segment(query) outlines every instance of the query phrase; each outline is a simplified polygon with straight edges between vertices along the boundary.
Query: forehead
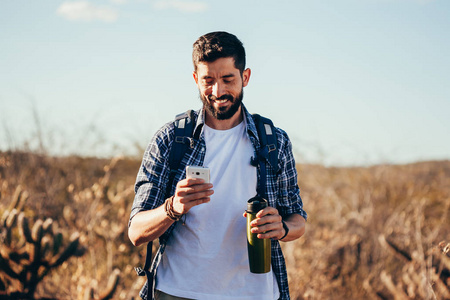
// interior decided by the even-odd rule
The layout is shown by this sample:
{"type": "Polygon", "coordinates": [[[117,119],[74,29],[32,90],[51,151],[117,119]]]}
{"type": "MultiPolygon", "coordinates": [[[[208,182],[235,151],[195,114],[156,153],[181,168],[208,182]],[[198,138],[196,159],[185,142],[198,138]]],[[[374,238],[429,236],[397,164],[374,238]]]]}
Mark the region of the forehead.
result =
{"type": "Polygon", "coordinates": [[[212,62],[199,62],[197,65],[197,74],[201,76],[220,76],[226,74],[239,74],[239,70],[235,67],[235,63],[234,58],[230,57],[220,58],[212,62]]]}

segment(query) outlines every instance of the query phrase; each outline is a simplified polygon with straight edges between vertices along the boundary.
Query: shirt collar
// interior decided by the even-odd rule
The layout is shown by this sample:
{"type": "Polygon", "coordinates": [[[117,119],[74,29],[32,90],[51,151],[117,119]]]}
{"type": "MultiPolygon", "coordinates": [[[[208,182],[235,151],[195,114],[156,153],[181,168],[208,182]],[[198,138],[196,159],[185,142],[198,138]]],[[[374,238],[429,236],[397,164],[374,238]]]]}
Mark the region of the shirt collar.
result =
{"type": "MultiPolygon", "coordinates": [[[[252,115],[249,113],[244,104],[241,104],[242,112],[244,117],[244,121],[246,125],[247,132],[251,135],[259,142],[256,126],[253,119],[252,115]]],[[[203,108],[198,111],[198,116],[196,122],[196,124],[194,130],[194,136],[197,140],[199,138],[203,127],[205,123],[205,109],[203,108]]]]}
{"type": "Polygon", "coordinates": [[[252,116],[248,111],[244,105],[242,103],[242,108],[247,128],[247,132],[251,135],[259,142],[259,139],[256,126],[254,120],[252,116]]]}

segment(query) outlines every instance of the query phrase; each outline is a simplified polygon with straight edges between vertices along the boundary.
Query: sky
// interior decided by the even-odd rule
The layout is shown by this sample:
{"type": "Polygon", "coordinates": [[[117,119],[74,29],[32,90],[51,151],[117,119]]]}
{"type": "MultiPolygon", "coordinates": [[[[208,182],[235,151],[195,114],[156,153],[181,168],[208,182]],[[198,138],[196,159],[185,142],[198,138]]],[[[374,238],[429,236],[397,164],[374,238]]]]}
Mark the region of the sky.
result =
{"type": "Polygon", "coordinates": [[[45,151],[53,155],[140,156],[156,130],[176,115],[189,109],[199,109],[201,104],[192,74],[192,45],[199,36],[212,31],[227,31],[236,35],[244,44],[247,55],[247,65],[252,71],[249,85],[244,88],[244,103],[249,111],[271,118],[274,124],[288,132],[298,162],[340,166],[413,163],[417,161],[450,159],[450,0],[305,0],[289,1],[243,0],[217,1],[195,0],[110,0],[62,1],[0,0],[0,150],[28,149],[45,151]]]}

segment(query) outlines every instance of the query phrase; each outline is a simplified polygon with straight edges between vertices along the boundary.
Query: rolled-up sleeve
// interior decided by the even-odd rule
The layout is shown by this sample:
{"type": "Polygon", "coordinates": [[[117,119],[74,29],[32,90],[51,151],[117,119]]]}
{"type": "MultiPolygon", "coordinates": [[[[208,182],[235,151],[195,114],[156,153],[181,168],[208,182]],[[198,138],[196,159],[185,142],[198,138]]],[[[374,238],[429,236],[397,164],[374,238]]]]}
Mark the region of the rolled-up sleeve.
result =
{"type": "Polygon", "coordinates": [[[135,196],[130,215],[130,221],[139,212],[156,208],[164,203],[166,190],[170,171],[168,160],[170,146],[169,141],[171,140],[169,137],[171,133],[170,126],[166,124],[155,134],[144,153],[143,159],[137,175],[135,186],[135,196]]]}
{"type": "Polygon", "coordinates": [[[303,208],[303,202],[300,194],[300,190],[298,184],[298,180],[295,160],[293,154],[292,145],[286,133],[282,130],[280,130],[280,137],[282,141],[282,146],[279,160],[281,169],[277,180],[278,190],[278,198],[277,208],[282,216],[286,216],[295,213],[300,214],[306,221],[307,217],[307,213],[303,208]]]}

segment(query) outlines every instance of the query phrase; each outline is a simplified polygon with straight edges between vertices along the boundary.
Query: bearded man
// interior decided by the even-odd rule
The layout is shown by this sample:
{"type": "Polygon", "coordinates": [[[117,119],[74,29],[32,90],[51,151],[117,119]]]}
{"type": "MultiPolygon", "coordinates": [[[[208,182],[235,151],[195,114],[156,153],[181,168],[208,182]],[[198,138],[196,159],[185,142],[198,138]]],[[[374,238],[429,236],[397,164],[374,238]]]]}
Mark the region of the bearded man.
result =
{"type": "Polygon", "coordinates": [[[145,152],[135,185],[135,197],[131,213],[128,233],[133,244],[137,246],[159,238],[162,251],[153,265],[152,272],[155,280],[151,287],[146,284],[140,294],[143,299],[147,299],[148,288],[152,290],[150,294],[153,299],[272,299],[289,299],[286,267],[279,243],[296,240],[304,234],[307,217],[300,194],[291,143],[286,132],[276,127],[278,159],[278,169],[277,173],[268,163],[266,180],[268,207],[260,211],[251,225],[251,232],[257,234],[259,239],[272,239],[272,267],[270,272],[262,274],[251,273],[249,268],[246,233],[246,219],[242,217],[248,200],[256,195],[261,170],[250,163],[260,146],[260,142],[254,120],[243,104],[243,88],[249,84],[251,70],[245,67],[246,61],[243,44],[236,36],[226,32],[212,32],[202,36],[193,44],[193,75],[203,106],[194,114],[195,120],[191,150],[183,158],[178,172],[170,186],[169,154],[174,141],[174,122],[167,123],[156,133],[145,152]],[[190,165],[207,166],[211,170],[209,183],[199,179],[186,179],[185,167],[190,165]],[[182,222],[177,222],[182,215],[182,222]]]}

